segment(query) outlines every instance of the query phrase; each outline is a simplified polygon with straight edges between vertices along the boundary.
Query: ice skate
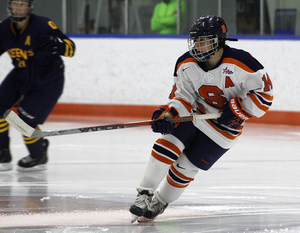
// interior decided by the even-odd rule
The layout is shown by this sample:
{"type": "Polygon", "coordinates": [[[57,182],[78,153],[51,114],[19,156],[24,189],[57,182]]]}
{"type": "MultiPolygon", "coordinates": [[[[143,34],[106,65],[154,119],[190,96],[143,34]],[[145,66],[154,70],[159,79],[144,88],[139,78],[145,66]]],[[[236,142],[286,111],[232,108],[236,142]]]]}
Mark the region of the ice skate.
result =
{"type": "Polygon", "coordinates": [[[159,214],[162,214],[167,207],[168,205],[168,203],[164,202],[159,196],[157,192],[155,192],[154,195],[153,200],[151,201],[147,211],[143,214],[143,216],[144,218],[139,219],[139,222],[146,221],[154,220],[159,214]]]}
{"type": "Polygon", "coordinates": [[[47,169],[47,165],[46,165],[48,161],[47,150],[49,143],[50,142],[46,139],[44,139],[43,144],[44,150],[41,157],[37,158],[33,158],[29,155],[19,160],[17,170],[20,171],[24,172],[25,171],[42,171],[47,169]]]}
{"type": "Polygon", "coordinates": [[[12,170],[12,165],[11,163],[12,159],[11,154],[9,149],[4,149],[0,150],[0,171],[7,171],[12,170]]]}
{"type": "Polygon", "coordinates": [[[132,214],[132,219],[131,223],[135,222],[139,217],[143,216],[143,215],[147,210],[150,202],[153,196],[153,191],[151,190],[146,190],[141,188],[137,188],[138,194],[134,203],[130,208],[130,210],[129,210],[132,214]]]}

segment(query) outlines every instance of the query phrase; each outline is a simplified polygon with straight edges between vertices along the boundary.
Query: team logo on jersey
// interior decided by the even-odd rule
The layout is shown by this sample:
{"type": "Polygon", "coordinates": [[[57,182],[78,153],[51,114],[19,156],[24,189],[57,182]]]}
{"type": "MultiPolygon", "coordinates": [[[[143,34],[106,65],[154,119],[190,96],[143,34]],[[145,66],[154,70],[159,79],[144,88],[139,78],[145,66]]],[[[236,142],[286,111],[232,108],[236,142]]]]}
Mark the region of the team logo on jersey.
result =
{"type": "Polygon", "coordinates": [[[227,67],[223,69],[223,74],[230,75],[228,74],[233,74],[234,72],[229,68],[231,67],[227,67]]]}
{"type": "Polygon", "coordinates": [[[7,52],[11,58],[17,61],[18,63],[18,67],[22,68],[26,67],[26,65],[25,61],[28,60],[28,57],[34,56],[34,52],[31,50],[23,50],[19,48],[14,48],[7,50],[7,52]]]}

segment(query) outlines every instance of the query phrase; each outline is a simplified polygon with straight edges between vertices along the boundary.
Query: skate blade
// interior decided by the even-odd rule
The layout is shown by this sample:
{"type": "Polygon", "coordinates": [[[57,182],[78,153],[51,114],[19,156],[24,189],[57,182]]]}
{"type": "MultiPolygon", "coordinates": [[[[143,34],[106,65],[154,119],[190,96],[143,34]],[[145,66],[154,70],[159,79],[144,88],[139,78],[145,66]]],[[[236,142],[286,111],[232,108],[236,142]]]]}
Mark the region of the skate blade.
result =
{"type": "Polygon", "coordinates": [[[132,218],[131,223],[134,223],[136,221],[138,221],[136,220],[140,217],[139,216],[132,214],[132,218]]]}
{"type": "Polygon", "coordinates": [[[47,165],[37,165],[39,166],[29,167],[31,168],[26,168],[18,166],[17,169],[17,171],[22,172],[26,172],[39,171],[43,171],[47,169],[47,165]]]}
{"type": "Polygon", "coordinates": [[[139,217],[138,220],[139,223],[151,222],[156,218],[152,219],[146,218],[143,216],[141,217],[139,217]]]}
{"type": "Polygon", "coordinates": [[[0,163],[0,171],[7,171],[12,170],[13,167],[11,163],[0,163]]]}

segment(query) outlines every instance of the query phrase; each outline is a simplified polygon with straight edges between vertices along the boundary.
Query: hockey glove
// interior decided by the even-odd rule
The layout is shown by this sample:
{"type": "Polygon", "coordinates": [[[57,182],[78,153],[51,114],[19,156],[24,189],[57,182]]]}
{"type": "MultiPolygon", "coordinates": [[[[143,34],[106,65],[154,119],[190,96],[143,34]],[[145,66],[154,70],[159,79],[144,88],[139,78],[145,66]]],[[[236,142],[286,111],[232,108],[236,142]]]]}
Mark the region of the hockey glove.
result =
{"type": "Polygon", "coordinates": [[[51,36],[43,36],[38,40],[36,45],[37,49],[38,49],[51,52],[53,54],[63,55],[65,52],[65,48],[66,48],[65,44],[60,38],[51,36]]]}
{"type": "Polygon", "coordinates": [[[173,107],[170,108],[168,105],[161,105],[163,106],[159,106],[159,108],[154,111],[152,116],[152,120],[155,121],[153,125],[152,123],[151,129],[152,127],[153,132],[158,132],[164,134],[170,134],[173,130],[175,126],[173,123],[163,120],[165,119],[174,117],[178,117],[179,115],[176,109],[173,107]]]}
{"type": "Polygon", "coordinates": [[[242,105],[241,100],[243,100],[239,97],[235,97],[230,100],[230,101],[225,103],[223,106],[223,112],[220,118],[217,119],[218,123],[221,124],[225,125],[232,128],[236,129],[246,120],[247,120],[253,116],[245,110],[242,105]]]}

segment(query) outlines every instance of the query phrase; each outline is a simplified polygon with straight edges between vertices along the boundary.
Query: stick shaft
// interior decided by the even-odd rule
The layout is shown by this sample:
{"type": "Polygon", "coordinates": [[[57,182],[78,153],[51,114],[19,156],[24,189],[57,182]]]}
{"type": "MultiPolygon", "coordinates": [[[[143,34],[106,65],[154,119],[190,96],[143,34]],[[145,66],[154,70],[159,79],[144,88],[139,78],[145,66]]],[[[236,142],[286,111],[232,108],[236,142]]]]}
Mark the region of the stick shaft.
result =
{"type": "MultiPolygon", "coordinates": [[[[70,129],[54,131],[40,131],[33,128],[23,121],[15,112],[11,110],[7,110],[4,114],[5,120],[14,127],[25,136],[34,138],[54,136],[73,134],[92,132],[120,129],[144,126],[151,125],[155,122],[152,120],[133,122],[107,125],[87,127],[70,129]]],[[[195,121],[199,120],[212,119],[220,117],[221,113],[212,113],[214,114],[209,114],[197,115],[189,117],[180,117],[165,119],[168,121],[174,123],[184,122],[195,121]]]]}

